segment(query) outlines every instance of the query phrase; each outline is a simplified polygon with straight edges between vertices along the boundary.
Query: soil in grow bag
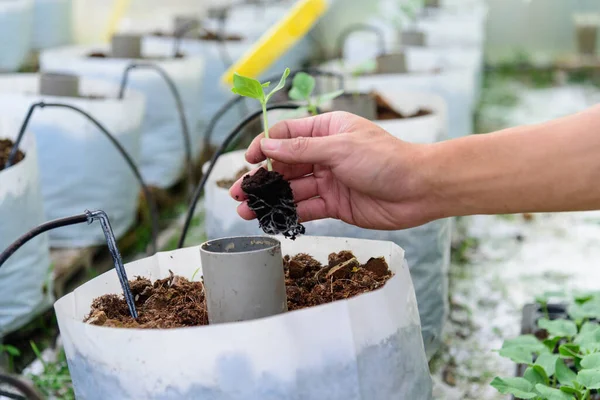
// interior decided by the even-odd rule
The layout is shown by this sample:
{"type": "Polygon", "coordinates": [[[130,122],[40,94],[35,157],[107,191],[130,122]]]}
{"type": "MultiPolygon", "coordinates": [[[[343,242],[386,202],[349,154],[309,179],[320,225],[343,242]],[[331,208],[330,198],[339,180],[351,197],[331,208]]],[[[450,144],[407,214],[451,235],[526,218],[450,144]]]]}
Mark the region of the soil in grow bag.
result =
{"type": "MultiPolygon", "coordinates": [[[[85,323],[101,326],[125,328],[160,329],[208,325],[208,319],[203,282],[191,282],[184,277],[176,276],[171,273],[170,277],[152,282],[146,278],[138,277],[130,282],[131,288],[139,315],[137,321],[131,318],[127,305],[122,295],[111,294],[102,296],[93,300],[90,314],[84,319],[85,323]]],[[[287,295],[288,310],[292,311],[345,299],[375,290],[381,287],[393,276],[383,257],[370,259],[362,265],[350,251],[329,254],[328,265],[321,265],[317,260],[306,254],[284,257],[285,280],[287,295]]]]}
{"type": "MultiPolygon", "coordinates": [[[[4,169],[4,167],[8,159],[10,153],[14,145],[14,142],[8,139],[0,139],[0,171],[4,169]]],[[[24,159],[25,155],[22,151],[19,150],[14,160],[13,165],[16,164],[24,159]]]]}
{"type": "Polygon", "coordinates": [[[217,186],[221,188],[227,189],[231,188],[236,181],[245,175],[249,172],[250,172],[250,168],[245,167],[241,169],[240,169],[233,178],[229,179],[223,179],[216,182],[217,186]]]}
{"type": "Polygon", "coordinates": [[[377,113],[377,120],[387,120],[402,119],[419,117],[428,115],[433,114],[431,110],[420,108],[413,114],[403,114],[394,109],[381,95],[375,93],[371,95],[376,101],[377,113]]]}
{"type": "MultiPolygon", "coordinates": [[[[215,41],[220,40],[220,36],[216,32],[208,30],[204,30],[205,33],[195,36],[190,37],[193,39],[211,41],[215,41]]],[[[243,40],[243,36],[232,34],[224,36],[224,41],[231,41],[238,42],[243,40]]],[[[166,33],[162,31],[156,31],[152,33],[153,36],[162,37],[174,37],[174,33],[166,33]]],[[[187,36],[184,38],[188,38],[187,36]]]]}
{"type": "Polygon", "coordinates": [[[274,171],[268,171],[261,167],[253,176],[244,176],[241,187],[248,197],[248,204],[251,210],[255,212],[260,226],[265,233],[270,234],[283,234],[284,236],[293,240],[299,235],[305,233],[305,227],[299,223],[296,207],[292,190],[289,182],[285,180],[282,175],[274,171]]]}

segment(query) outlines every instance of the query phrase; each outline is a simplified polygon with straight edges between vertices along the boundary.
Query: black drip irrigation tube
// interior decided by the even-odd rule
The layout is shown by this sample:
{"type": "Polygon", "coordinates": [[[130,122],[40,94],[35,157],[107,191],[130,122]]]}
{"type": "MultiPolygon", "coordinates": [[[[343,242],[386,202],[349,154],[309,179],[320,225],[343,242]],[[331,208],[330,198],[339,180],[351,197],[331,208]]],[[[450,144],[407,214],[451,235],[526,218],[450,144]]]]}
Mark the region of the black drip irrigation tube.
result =
{"type": "Polygon", "coordinates": [[[358,32],[370,32],[374,33],[377,37],[378,41],[379,55],[382,55],[386,53],[385,35],[383,31],[377,27],[369,24],[358,23],[348,26],[338,37],[336,43],[336,52],[339,57],[343,58],[344,49],[346,42],[351,35],[358,32]]]}
{"type": "Polygon", "coordinates": [[[43,400],[43,398],[38,392],[38,391],[27,383],[18,378],[14,376],[4,374],[0,374],[0,385],[3,389],[0,389],[0,396],[10,399],[17,400],[43,400]],[[5,388],[7,387],[12,390],[9,391],[5,388]]]}
{"type": "Polygon", "coordinates": [[[108,217],[104,211],[99,210],[97,211],[86,211],[82,214],[64,218],[58,219],[44,223],[34,228],[20,237],[3,251],[0,255],[0,269],[7,260],[14,253],[27,242],[37,236],[43,233],[53,229],[86,222],[90,224],[94,221],[99,221],[101,225],[109,250],[113,259],[115,269],[119,278],[124,295],[126,301],[131,315],[135,320],[138,316],[133,297],[121,256],[117,246],[115,237],[110,224],[108,217]]]}
{"type": "Polygon", "coordinates": [[[191,138],[188,126],[182,99],[178,89],[173,81],[164,69],[153,63],[147,63],[133,62],[125,68],[120,86],[118,99],[123,99],[128,81],[130,71],[134,69],[151,69],[157,72],[167,84],[175,101],[178,114],[180,118],[180,123],[182,131],[184,146],[187,171],[187,176],[190,195],[193,186],[194,178],[191,144],[191,138]]]}
{"type": "MultiPolygon", "coordinates": [[[[232,130],[212,156],[208,169],[203,175],[201,180],[195,190],[189,206],[184,225],[178,244],[178,249],[183,247],[192,220],[194,215],[197,203],[202,193],[209,176],[213,169],[218,159],[226,150],[230,144],[242,131],[244,127],[262,114],[262,109],[261,111],[257,111],[249,115],[232,130]]],[[[300,107],[299,105],[291,104],[276,104],[267,106],[267,111],[278,109],[296,109],[300,107]]]]}
{"type": "Polygon", "coordinates": [[[63,103],[49,103],[39,102],[31,105],[21,127],[13,147],[10,152],[5,165],[5,169],[12,165],[16,156],[27,127],[36,108],[54,107],[70,109],[82,115],[95,125],[109,140],[123,157],[140,184],[148,205],[151,220],[152,240],[150,252],[152,254],[157,251],[157,240],[159,228],[158,221],[158,212],[156,204],[152,195],[133,159],[115,137],[96,119],[88,113],[80,108],[75,106],[63,103]]]}
{"type": "MultiPolygon", "coordinates": [[[[235,96],[222,105],[213,116],[209,122],[203,136],[203,149],[209,149],[211,144],[210,144],[215,127],[222,117],[233,107],[244,98],[240,96],[235,96]]],[[[308,73],[314,76],[320,76],[336,78],[338,79],[340,89],[345,90],[345,78],[343,74],[322,70],[315,68],[303,68],[291,72],[289,76],[291,79],[300,72],[308,73]]],[[[273,76],[264,81],[276,81],[280,79],[280,76],[273,76]]]]}

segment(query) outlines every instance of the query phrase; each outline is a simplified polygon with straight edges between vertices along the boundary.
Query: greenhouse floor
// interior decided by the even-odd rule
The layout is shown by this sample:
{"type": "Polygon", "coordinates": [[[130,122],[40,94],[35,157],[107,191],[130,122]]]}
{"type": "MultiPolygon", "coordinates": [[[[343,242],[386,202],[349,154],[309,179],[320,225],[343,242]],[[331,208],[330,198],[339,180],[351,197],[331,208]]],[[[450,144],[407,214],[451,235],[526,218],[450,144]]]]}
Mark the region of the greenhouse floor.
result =
{"type": "MultiPolygon", "coordinates": [[[[454,239],[455,243],[450,274],[450,317],[445,330],[444,347],[431,363],[434,380],[434,398],[448,400],[477,399],[509,399],[488,385],[495,376],[514,376],[516,366],[493,351],[501,347],[503,340],[520,334],[522,307],[545,292],[598,289],[600,270],[596,271],[600,257],[600,212],[580,212],[576,213],[464,217],[458,220],[454,239]]],[[[517,125],[537,123],[579,111],[597,103],[600,98],[600,89],[591,84],[564,84],[559,86],[539,88],[518,80],[488,79],[478,117],[481,133],[517,125]]]]}
{"type": "MultiPolygon", "coordinates": [[[[514,364],[498,356],[493,350],[500,348],[503,340],[519,335],[522,307],[545,291],[592,290],[599,280],[600,272],[594,270],[594,261],[600,259],[600,212],[523,215],[479,216],[459,218],[455,226],[452,263],[450,271],[450,313],[445,332],[443,347],[430,363],[434,382],[434,398],[442,400],[485,399],[507,399],[488,385],[496,375],[511,376],[515,371],[514,364]]],[[[487,132],[517,125],[540,122],[581,110],[597,102],[600,97],[600,90],[593,83],[583,80],[565,83],[564,76],[557,76],[562,85],[556,85],[556,76],[543,74],[509,74],[505,73],[488,73],[477,117],[478,132],[487,132]]],[[[35,383],[53,398],[71,399],[68,371],[61,353],[48,348],[43,354],[45,366],[38,360],[25,369],[24,374],[35,377],[35,383]]],[[[168,231],[163,233],[160,247],[165,249],[173,248],[178,232],[179,219],[168,231]]],[[[202,215],[198,214],[188,237],[189,244],[203,241],[202,215]]]]}

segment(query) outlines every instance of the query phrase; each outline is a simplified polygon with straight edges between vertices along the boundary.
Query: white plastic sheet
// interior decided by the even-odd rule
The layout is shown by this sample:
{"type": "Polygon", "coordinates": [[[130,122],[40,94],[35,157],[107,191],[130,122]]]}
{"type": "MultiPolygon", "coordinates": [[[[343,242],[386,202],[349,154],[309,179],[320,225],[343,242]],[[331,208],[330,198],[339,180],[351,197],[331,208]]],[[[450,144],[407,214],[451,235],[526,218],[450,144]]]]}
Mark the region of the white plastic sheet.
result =
{"type": "MultiPolygon", "coordinates": [[[[43,234],[31,240],[11,256],[0,269],[0,337],[26,324],[37,312],[51,304],[53,293],[47,235],[43,234]]],[[[19,237],[31,229],[45,221],[39,184],[37,152],[34,137],[28,134],[21,147],[26,156],[22,161],[0,172],[0,251],[4,250],[19,237]]],[[[7,138],[14,140],[18,131],[18,126],[5,120],[0,120],[0,138],[7,138]]]]}
{"type": "MultiPolygon", "coordinates": [[[[422,326],[422,332],[428,358],[432,356],[440,346],[442,330],[447,313],[448,282],[447,275],[449,264],[451,229],[451,220],[436,221],[417,228],[398,231],[379,231],[363,229],[332,219],[304,223],[308,235],[334,236],[393,241],[405,249],[417,295],[422,326]]],[[[253,235],[262,233],[256,221],[245,221],[238,216],[236,210],[237,202],[229,196],[228,190],[217,186],[216,182],[223,179],[232,179],[238,171],[244,167],[253,168],[244,159],[244,151],[237,151],[221,156],[206,184],[205,191],[205,222],[206,232],[209,239],[239,235],[253,235]]],[[[418,92],[396,92],[389,90],[379,93],[399,110],[406,113],[414,112],[420,107],[430,109],[434,114],[416,118],[380,121],[374,121],[394,136],[413,143],[431,143],[445,138],[447,134],[446,107],[444,101],[437,96],[418,92]]]]}
{"type": "Polygon", "coordinates": [[[366,73],[355,78],[350,75],[360,64],[335,60],[322,65],[321,69],[344,73],[347,77],[347,89],[352,90],[368,91],[375,90],[379,91],[392,90],[396,91],[409,90],[426,91],[440,95],[446,101],[448,108],[449,137],[453,138],[465,136],[473,133],[473,114],[476,95],[477,70],[473,68],[446,67],[440,63],[444,60],[433,53],[416,53],[407,52],[407,68],[409,72],[404,74],[382,74],[366,73]]]}
{"type": "MultiPolygon", "coordinates": [[[[150,60],[139,60],[108,58],[89,58],[89,54],[95,51],[108,52],[108,45],[67,47],[44,51],[39,58],[42,71],[74,73],[82,76],[101,79],[119,84],[125,69],[132,61],[152,62],[164,69],[174,82],[181,95],[190,131],[193,157],[198,155],[201,149],[200,103],[204,63],[200,56],[187,56],[183,58],[173,58],[173,45],[157,45],[143,46],[143,54],[150,60]]],[[[146,96],[146,109],[142,129],[141,171],[148,184],[163,188],[170,187],[182,176],[185,166],[184,142],[179,119],[174,100],[166,83],[156,71],[148,69],[137,69],[130,72],[128,87],[138,90],[146,96]]],[[[118,95],[118,89],[113,95],[118,95]]]]}
{"type": "Polygon", "coordinates": [[[32,47],[37,50],[69,44],[72,39],[72,0],[34,0],[33,29],[32,47]]]}
{"type": "MultiPolygon", "coordinates": [[[[252,321],[201,327],[165,330],[135,330],[108,328],[84,324],[82,320],[89,311],[92,299],[108,293],[120,293],[120,284],[113,270],[87,283],[56,302],[55,309],[77,397],[88,400],[113,398],[126,399],[294,400],[307,399],[350,400],[389,400],[394,399],[429,400],[431,396],[431,381],[420,335],[416,299],[402,249],[392,243],[339,238],[302,237],[293,242],[281,238],[283,254],[309,253],[322,262],[326,262],[328,253],[351,249],[360,261],[384,255],[395,275],[382,289],[350,299],[252,321]]],[[[163,253],[126,265],[129,277],[146,276],[153,280],[168,277],[170,271],[189,278],[201,264],[199,246],[163,253]]]]}
{"type": "MultiPolygon", "coordinates": [[[[38,151],[43,199],[47,218],[54,219],[81,213],[86,210],[102,209],[109,215],[116,236],[121,237],[135,222],[140,187],[133,173],[117,149],[101,131],[84,117],[75,111],[61,108],[38,108],[33,115],[28,127],[29,133],[36,136],[38,151]]],[[[0,76],[0,116],[13,120],[16,133],[31,104],[42,101],[49,103],[64,103],[81,108],[102,123],[138,164],[140,157],[141,126],[144,113],[144,97],[140,94],[129,90],[123,100],[115,99],[116,86],[105,82],[86,79],[80,80],[80,95],[85,96],[100,96],[105,98],[76,98],[39,96],[39,74],[20,74],[0,76]]],[[[53,247],[80,247],[106,243],[100,227],[79,224],[50,231],[50,242],[53,247]]]]}
{"type": "Polygon", "coordinates": [[[32,0],[0,1],[0,72],[15,71],[24,63],[31,47],[33,10],[32,0]]]}

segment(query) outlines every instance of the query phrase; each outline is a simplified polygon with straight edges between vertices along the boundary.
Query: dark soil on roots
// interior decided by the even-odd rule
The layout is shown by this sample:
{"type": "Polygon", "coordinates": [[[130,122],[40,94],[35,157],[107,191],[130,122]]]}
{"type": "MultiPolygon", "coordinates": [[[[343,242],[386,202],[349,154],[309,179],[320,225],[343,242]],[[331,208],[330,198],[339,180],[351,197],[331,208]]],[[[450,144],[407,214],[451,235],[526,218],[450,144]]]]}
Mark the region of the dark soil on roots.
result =
{"type": "MultiPolygon", "coordinates": [[[[208,325],[204,287],[202,282],[190,282],[185,278],[171,274],[169,278],[158,280],[152,283],[146,278],[138,277],[130,282],[139,316],[136,321],[130,317],[127,305],[122,295],[111,294],[102,296],[93,300],[90,313],[83,321],[87,323],[100,326],[124,328],[162,329],[208,325]]],[[[349,298],[381,288],[393,276],[384,258],[371,258],[364,264],[360,264],[350,251],[329,254],[328,265],[322,265],[308,254],[299,254],[292,257],[286,255],[283,260],[287,295],[288,310],[293,311],[349,298]]]]}
{"type": "Polygon", "coordinates": [[[231,188],[232,185],[243,176],[250,172],[250,168],[244,167],[238,171],[232,179],[223,179],[216,182],[217,186],[221,188],[227,189],[231,188]]]}
{"type": "MultiPolygon", "coordinates": [[[[8,139],[0,139],[0,171],[4,169],[4,166],[12,149],[14,145],[14,142],[8,139]]],[[[14,165],[23,160],[25,156],[23,152],[19,150],[13,163],[14,165]]]]}
{"type": "Polygon", "coordinates": [[[276,172],[261,168],[253,175],[244,177],[242,183],[242,190],[248,195],[248,204],[251,210],[255,212],[261,228],[265,233],[273,235],[282,234],[286,237],[293,240],[299,235],[305,233],[305,227],[299,223],[299,221],[292,191],[289,182],[284,180],[282,175],[276,172]]]}
{"type": "Polygon", "coordinates": [[[413,114],[403,114],[392,107],[383,97],[376,93],[372,94],[376,102],[377,108],[377,120],[385,120],[402,119],[419,117],[428,115],[433,114],[431,110],[420,108],[413,114]]]}

